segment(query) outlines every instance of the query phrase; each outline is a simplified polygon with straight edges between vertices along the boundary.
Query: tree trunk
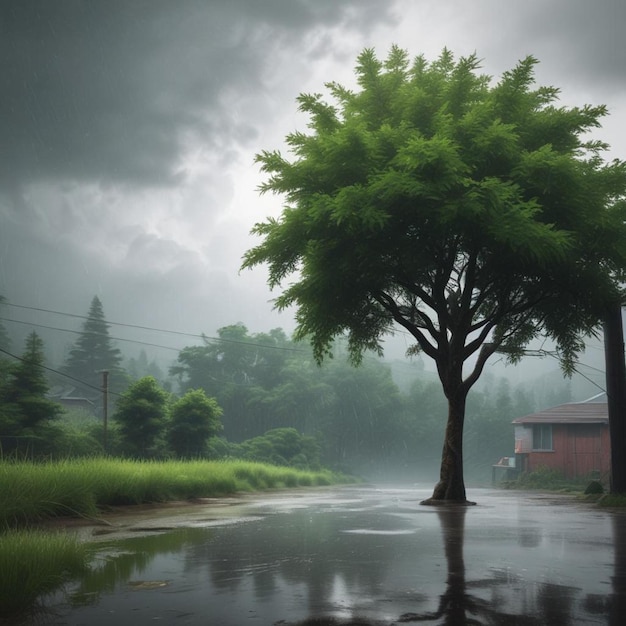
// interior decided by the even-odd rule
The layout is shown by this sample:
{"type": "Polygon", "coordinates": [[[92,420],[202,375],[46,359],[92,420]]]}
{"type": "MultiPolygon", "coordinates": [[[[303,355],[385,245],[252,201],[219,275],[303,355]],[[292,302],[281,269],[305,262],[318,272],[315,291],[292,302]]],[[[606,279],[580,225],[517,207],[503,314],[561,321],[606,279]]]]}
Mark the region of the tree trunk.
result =
{"type": "Polygon", "coordinates": [[[448,417],[442,454],[440,478],[434,489],[432,497],[422,502],[422,504],[435,504],[447,502],[462,502],[467,503],[463,471],[463,433],[466,399],[466,394],[460,393],[456,396],[448,398],[448,417]]]}
{"type": "Polygon", "coordinates": [[[611,478],[610,489],[611,493],[626,493],[626,456],[623,452],[626,444],[626,368],[624,358],[624,344],[621,305],[617,303],[607,310],[604,323],[605,361],[607,398],[611,448],[611,478]]]}

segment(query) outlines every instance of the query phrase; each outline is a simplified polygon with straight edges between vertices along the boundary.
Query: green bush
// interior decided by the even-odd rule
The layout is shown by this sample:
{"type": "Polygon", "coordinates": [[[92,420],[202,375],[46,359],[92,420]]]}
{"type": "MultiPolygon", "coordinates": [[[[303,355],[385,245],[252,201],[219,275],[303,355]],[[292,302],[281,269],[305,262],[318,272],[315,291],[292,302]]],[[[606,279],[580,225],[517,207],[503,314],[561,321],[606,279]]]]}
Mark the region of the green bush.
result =
{"type": "Polygon", "coordinates": [[[561,471],[543,466],[538,468],[532,472],[522,473],[517,480],[519,486],[530,488],[553,488],[562,485],[565,481],[564,475],[561,471]]]}
{"type": "Polygon", "coordinates": [[[604,493],[604,488],[600,482],[596,480],[592,480],[587,486],[584,492],[585,495],[595,495],[604,493]]]}
{"type": "Polygon", "coordinates": [[[295,428],[286,427],[269,430],[263,435],[244,441],[232,450],[233,456],[253,461],[269,463],[275,465],[293,467],[304,470],[318,470],[320,466],[320,450],[316,440],[312,437],[300,434],[295,428]]]}

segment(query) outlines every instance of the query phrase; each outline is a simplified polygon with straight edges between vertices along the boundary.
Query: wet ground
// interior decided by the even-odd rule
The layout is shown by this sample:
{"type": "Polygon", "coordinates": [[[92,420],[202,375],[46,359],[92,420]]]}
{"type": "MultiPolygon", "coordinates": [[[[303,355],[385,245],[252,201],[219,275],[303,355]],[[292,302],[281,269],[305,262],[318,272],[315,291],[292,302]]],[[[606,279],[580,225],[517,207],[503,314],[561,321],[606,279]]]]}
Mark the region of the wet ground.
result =
{"type": "Polygon", "coordinates": [[[468,495],[477,506],[421,506],[419,502],[430,495],[432,489],[353,486],[256,495],[206,504],[175,506],[107,516],[105,524],[81,529],[100,542],[93,572],[48,603],[50,611],[36,621],[42,624],[139,626],[144,624],[217,625],[384,625],[424,622],[434,624],[505,624],[509,625],[626,624],[626,513],[601,510],[567,496],[551,496],[494,490],[468,490],[468,495]]]}

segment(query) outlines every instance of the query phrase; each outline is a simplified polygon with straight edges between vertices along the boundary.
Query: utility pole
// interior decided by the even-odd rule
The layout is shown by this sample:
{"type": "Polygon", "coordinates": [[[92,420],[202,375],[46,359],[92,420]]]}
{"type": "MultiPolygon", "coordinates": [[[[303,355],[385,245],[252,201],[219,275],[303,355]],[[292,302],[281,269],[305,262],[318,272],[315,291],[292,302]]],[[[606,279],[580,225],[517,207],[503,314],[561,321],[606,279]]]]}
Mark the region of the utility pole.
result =
{"type": "Polygon", "coordinates": [[[105,454],[107,453],[107,438],[108,416],[108,380],[109,370],[102,370],[103,380],[102,386],[103,398],[103,446],[105,454]]]}
{"type": "Polygon", "coordinates": [[[604,338],[606,373],[606,385],[609,426],[611,445],[611,475],[610,492],[616,494],[626,494],[626,371],[621,303],[617,302],[607,308],[604,321],[604,338]]]}

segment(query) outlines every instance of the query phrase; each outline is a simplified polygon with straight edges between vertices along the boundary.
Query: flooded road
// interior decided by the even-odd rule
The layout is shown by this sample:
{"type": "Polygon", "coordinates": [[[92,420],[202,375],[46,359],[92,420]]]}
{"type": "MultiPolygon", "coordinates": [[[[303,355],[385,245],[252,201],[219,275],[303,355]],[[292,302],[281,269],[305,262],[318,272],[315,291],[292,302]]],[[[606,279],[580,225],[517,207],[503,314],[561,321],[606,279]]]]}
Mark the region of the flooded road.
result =
{"type": "Polygon", "coordinates": [[[50,613],[36,621],[41,624],[139,626],[144,624],[245,625],[400,624],[404,623],[549,625],[626,623],[626,514],[597,509],[565,497],[492,490],[468,490],[468,495],[477,506],[422,507],[419,502],[431,494],[431,489],[354,486],[248,496],[222,505],[153,511],[128,520],[117,519],[110,528],[123,534],[100,537],[99,551],[90,574],[53,600],[50,613]]]}

